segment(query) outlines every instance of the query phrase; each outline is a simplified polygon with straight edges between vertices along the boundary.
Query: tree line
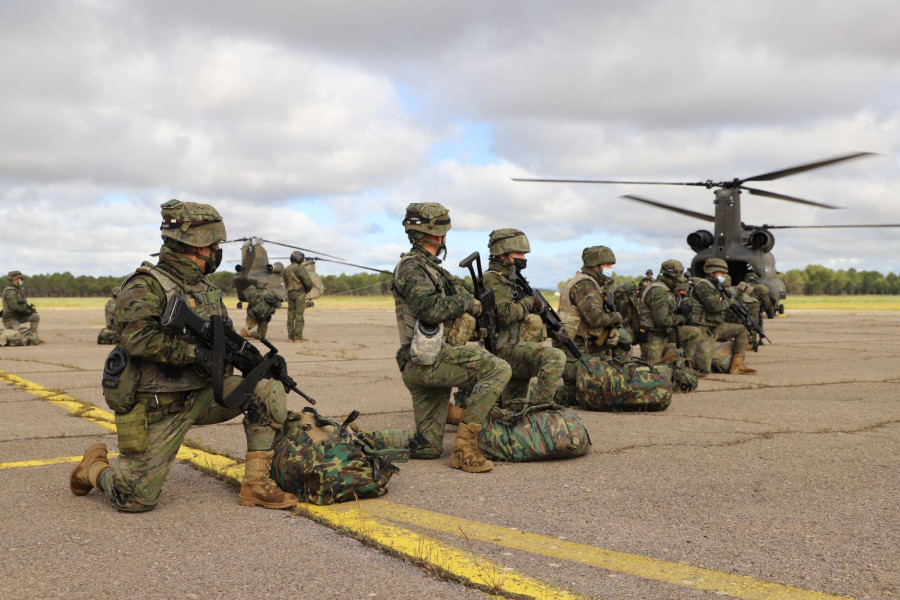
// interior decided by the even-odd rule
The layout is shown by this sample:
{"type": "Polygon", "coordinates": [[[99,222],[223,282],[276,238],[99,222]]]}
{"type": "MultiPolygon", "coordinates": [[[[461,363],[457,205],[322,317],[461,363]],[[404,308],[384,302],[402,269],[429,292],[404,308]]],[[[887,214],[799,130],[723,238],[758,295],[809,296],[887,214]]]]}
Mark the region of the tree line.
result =
{"type": "MultiPolygon", "coordinates": [[[[900,276],[893,273],[885,275],[877,271],[834,270],[818,265],[810,265],[802,269],[794,269],[780,274],[789,295],[900,295],[900,276]]],[[[33,297],[105,297],[120,286],[125,276],[75,276],[68,272],[26,276],[25,289],[27,295],[33,297]]],[[[322,276],[326,295],[389,295],[391,275],[383,273],[360,273],[322,276]]],[[[236,273],[225,271],[211,275],[212,281],[227,294],[235,294],[233,282],[236,273]]],[[[619,276],[619,281],[632,278],[619,276]]],[[[633,279],[640,282],[640,276],[633,279]]]]}

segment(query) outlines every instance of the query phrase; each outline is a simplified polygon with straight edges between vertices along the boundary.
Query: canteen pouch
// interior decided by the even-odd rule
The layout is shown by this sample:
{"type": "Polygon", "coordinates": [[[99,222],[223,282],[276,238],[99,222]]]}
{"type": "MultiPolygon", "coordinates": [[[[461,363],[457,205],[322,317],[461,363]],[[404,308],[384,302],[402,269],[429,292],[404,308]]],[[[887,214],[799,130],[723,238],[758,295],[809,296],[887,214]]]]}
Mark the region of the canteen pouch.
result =
{"type": "Polygon", "coordinates": [[[410,348],[410,356],[412,361],[418,365],[430,365],[434,364],[441,349],[443,344],[443,334],[444,328],[443,323],[436,325],[428,325],[417,319],[415,329],[410,348]]]}
{"type": "Polygon", "coordinates": [[[110,353],[105,361],[102,379],[102,388],[104,397],[109,408],[119,415],[129,414],[137,402],[135,392],[140,375],[134,361],[121,347],[116,347],[110,353]]]}

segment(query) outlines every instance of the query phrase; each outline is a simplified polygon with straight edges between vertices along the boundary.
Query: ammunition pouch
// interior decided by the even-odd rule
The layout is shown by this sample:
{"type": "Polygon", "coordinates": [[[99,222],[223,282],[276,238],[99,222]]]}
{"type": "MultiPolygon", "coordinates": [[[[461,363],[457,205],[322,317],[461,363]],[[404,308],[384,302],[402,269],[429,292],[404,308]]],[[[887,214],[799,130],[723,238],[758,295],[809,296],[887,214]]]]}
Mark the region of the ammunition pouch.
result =
{"type": "Polygon", "coordinates": [[[116,347],[110,353],[105,361],[102,379],[102,388],[104,397],[108,406],[118,415],[124,415],[130,413],[137,403],[135,392],[140,375],[136,362],[121,347],[116,347]]]}
{"type": "Polygon", "coordinates": [[[443,345],[443,323],[436,325],[427,325],[419,320],[417,320],[414,329],[414,334],[411,342],[410,351],[411,360],[416,364],[425,366],[434,364],[443,345]]]}
{"type": "Polygon", "coordinates": [[[466,344],[472,337],[476,328],[476,319],[470,313],[464,313],[455,319],[448,329],[447,341],[448,345],[455,346],[461,346],[466,344]]]}

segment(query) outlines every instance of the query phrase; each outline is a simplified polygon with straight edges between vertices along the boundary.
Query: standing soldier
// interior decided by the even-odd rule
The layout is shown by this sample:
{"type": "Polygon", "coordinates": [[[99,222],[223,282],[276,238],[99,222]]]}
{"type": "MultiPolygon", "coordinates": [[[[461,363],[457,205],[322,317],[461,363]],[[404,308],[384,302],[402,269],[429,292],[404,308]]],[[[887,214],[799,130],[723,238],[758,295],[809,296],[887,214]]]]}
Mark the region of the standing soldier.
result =
{"type": "Polygon", "coordinates": [[[434,459],[441,455],[451,389],[455,387],[471,388],[466,413],[459,427],[450,458],[450,466],[469,472],[486,472],[494,465],[481,454],[476,440],[483,421],[510,379],[511,371],[507,363],[479,346],[465,345],[465,339],[456,341],[463,345],[449,345],[446,333],[456,321],[469,321],[474,329],[474,315],[480,314],[480,305],[464,286],[464,282],[450,274],[440,266],[439,253],[446,252],[445,237],[451,226],[448,210],[439,203],[412,203],[407,208],[403,224],[412,246],[410,252],[403,254],[394,270],[392,287],[401,346],[396,355],[403,382],[411,393],[416,432],[410,442],[411,458],[434,459]]]}
{"type": "Polygon", "coordinates": [[[2,307],[3,311],[2,322],[4,328],[20,330],[20,325],[28,323],[30,332],[36,335],[40,318],[33,304],[28,303],[24,290],[24,275],[19,271],[9,271],[8,276],[9,285],[2,290],[2,307]]]}
{"type": "Polygon", "coordinates": [[[301,342],[307,341],[303,338],[304,318],[304,312],[306,308],[306,294],[315,287],[312,279],[302,264],[305,259],[304,252],[295,251],[290,254],[290,264],[283,272],[283,279],[288,298],[288,311],[287,326],[289,340],[301,342]]]}
{"type": "MultiPolygon", "coordinates": [[[[562,291],[559,307],[559,313],[570,335],[583,354],[600,357],[606,360],[614,358],[621,360],[625,359],[631,347],[631,336],[623,327],[623,318],[616,310],[614,302],[614,283],[612,266],[617,262],[612,250],[605,246],[591,246],[582,251],[582,268],[562,291]]],[[[575,404],[576,359],[557,339],[552,344],[566,353],[567,362],[563,376],[568,404],[575,404]]]]}
{"type": "Polygon", "coordinates": [[[540,311],[539,300],[530,296],[522,296],[515,283],[516,273],[527,266],[525,254],[530,252],[530,245],[524,233],[515,229],[498,229],[490,233],[489,241],[490,259],[489,268],[484,274],[484,287],[494,291],[498,320],[497,355],[509,363],[512,371],[512,378],[501,396],[503,401],[518,398],[528,398],[529,384],[532,377],[537,377],[529,398],[536,402],[552,402],[567,360],[562,350],[540,344],[540,333],[536,336],[526,334],[535,331],[542,332],[542,322],[536,312],[540,311]],[[523,341],[523,334],[538,341],[523,341]]]}
{"type": "Polygon", "coordinates": [[[727,264],[723,259],[713,258],[706,260],[703,269],[707,277],[696,280],[692,293],[692,321],[705,331],[704,340],[700,343],[694,365],[701,377],[710,373],[713,350],[717,341],[732,340],[732,357],[730,374],[755,374],[756,370],[745,367],[744,360],[748,338],[747,328],[742,325],[725,321],[726,312],[736,300],[727,297],[720,291],[725,283],[728,269],[727,264]]]}
{"type": "Polygon", "coordinates": [[[685,325],[685,316],[679,312],[682,293],[675,288],[681,287],[685,289],[686,280],[682,263],[676,260],[667,260],[662,263],[660,272],[655,281],[644,288],[641,297],[642,308],[640,329],[638,336],[641,341],[641,357],[654,363],[661,363],[667,343],[674,341],[679,342],[689,366],[693,366],[699,344],[703,341],[705,332],[699,328],[685,325]]]}
{"type": "MultiPolygon", "coordinates": [[[[70,476],[70,489],[75,495],[84,496],[95,487],[107,494],[117,509],[128,512],[144,512],[157,506],[162,486],[190,426],[225,422],[245,413],[243,422],[248,452],[239,498],[240,505],[286,508],[296,505],[298,498],[279,489],[269,475],[275,431],[282,427],[287,413],[284,388],[280,380],[260,379],[246,405],[229,409],[214,400],[212,377],[222,378],[225,397],[244,380],[231,374],[231,367],[226,363],[224,373],[214,373],[213,352],[202,346],[193,335],[161,325],[161,318],[169,298],[181,295],[194,313],[203,318],[219,316],[230,326],[221,293],[208,278],[222,260],[219,245],[227,236],[219,213],[209,205],[172,200],[162,205],[162,246],[157,264],[143,263],[123,284],[117,299],[116,320],[121,336],[120,347],[126,355],[116,390],[103,389],[109,403],[115,403],[119,458],[110,465],[104,443],[91,444],[70,476]]],[[[107,366],[116,361],[111,353],[107,366]]]]}
{"type": "Polygon", "coordinates": [[[117,328],[115,320],[116,305],[116,301],[118,294],[118,288],[114,288],[111,293],[111,297],[107,302],[104,309],[105,317],[105,326],[98,335],[98,344],[105,345],[114,345],[118,343],[120,337],[117,328]]]}
{"type": "Polygon", "coordinates": [[[242,329],[241,335],[245,337],[251,337],[255,339],[266,338],[268,325],[276,309],[280,304],[279,297],[268,289],[268,281],[260,280],[246,288],[245,294],[247,302],[246,327],[242,329]]]}

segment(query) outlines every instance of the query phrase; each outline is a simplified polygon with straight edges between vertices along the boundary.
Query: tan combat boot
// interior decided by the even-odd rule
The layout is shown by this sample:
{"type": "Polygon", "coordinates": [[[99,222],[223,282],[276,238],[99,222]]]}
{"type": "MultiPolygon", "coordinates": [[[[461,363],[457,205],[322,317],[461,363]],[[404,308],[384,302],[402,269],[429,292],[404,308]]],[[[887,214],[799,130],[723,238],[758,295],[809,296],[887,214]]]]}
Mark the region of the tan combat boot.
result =
{"type": "Polygon", "coordinates": [[[466,413],[466,410],[455,405],[456,404],[449,404],[449,408],[446,420],[447,424],[455,425],[459,425],[465,417],[466,413]]]}
{"type": "Polygon", "coordinates": [[[246,457],[245,473],[242,482],[239,498],[239,504],[245,506],[262,506],[266,508],[280,509],[294,507],[299,501],[298,496],[282,491],[270,477],[271,462],[274,452],[270,451],[247,452],[246,457]]]}
{"type": "Polygon", "coordinates": [[[453,468],[458,468],[471,473],[489,472],[493,467],[493,463],[482,455],[477,445],[477,437],[482,428],[481,424],[460,423],[452,451],[449,464],[453,468]]]}
{"type": "Polygon", "coordinates": [[[737,353],[733,354],[730,369],[730,374],[756,374],[757,371],[746,366],[744,362],[744,355],[737,353]]]}
{"type": "Polygon", "coordinates": [[[97,480],[101,472],[110,466],[107,457],[107,446],[103,443],[95,443],[87,448],[82,459],[76,467],[72,470],[70,477],[70,488],[73,494],[80,496],[88,494],[93,488],[97,486],[97,480]]]}

